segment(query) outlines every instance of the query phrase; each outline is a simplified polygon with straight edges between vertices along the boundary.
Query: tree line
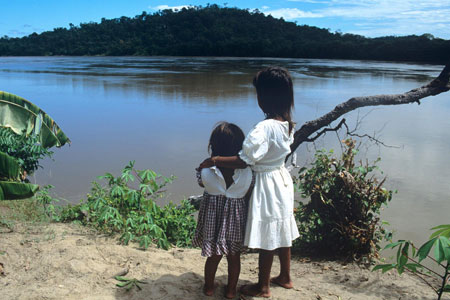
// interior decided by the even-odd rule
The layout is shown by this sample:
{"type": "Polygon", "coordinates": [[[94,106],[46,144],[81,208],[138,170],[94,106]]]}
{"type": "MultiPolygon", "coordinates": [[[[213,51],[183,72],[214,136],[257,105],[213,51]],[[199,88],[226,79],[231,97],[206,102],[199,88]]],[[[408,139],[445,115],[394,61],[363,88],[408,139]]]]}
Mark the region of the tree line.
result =
{"type": "Polygon", "coordinates": [[[448,61],[450,57],[450,40],[436,38],[429,34],[404,36],[400,37],[390,36],[375,38],[368,38],[358,35],[341,33],[306,25],[302,25],[265,15],[259,11],[209,5],[205,7],[200,6],[180,9],[179,11],[164,10],[149,14],[145,12],[134,17],[123,17],[112,19],[103,19],[98,23],[93,22],[83,23],[77,26],[70,24],[69,28],[59,28],[39,34],[35,33],[21,38],[13,38],[6,36],[0,38],[0,56],[36,56],[59,55],[76,56],[93,55],[121,56],[126,55],[151,56],[156,55],[179,56],[210,56],[310,58],[409,61],[440,63],[448,61]]]}

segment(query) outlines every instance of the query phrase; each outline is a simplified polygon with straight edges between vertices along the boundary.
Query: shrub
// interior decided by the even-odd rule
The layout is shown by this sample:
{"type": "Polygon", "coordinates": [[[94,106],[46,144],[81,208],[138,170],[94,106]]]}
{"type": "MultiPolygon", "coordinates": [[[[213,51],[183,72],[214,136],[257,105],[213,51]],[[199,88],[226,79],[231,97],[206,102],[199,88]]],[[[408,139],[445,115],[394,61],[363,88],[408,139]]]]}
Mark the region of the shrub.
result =
{"type": "Polygon", "coordinates": [[[146,248],[153,243],[162,248],[168,249],[171,244],[187,247],[191,246],[191,241],[196,225],[194,216],[195,208],[185,199],[179,206],[171,203],[161,207],[154,201],[163,194],[162,188],[172,181],[173,177],[168,178],[157,174],[151,170],[144,170],[140,171],[134,169],[134,162],[130,162],[123,170],[121,175],[115,178],[110,172],[99,178],[107,180],[107,186],[105,187],[96,182],[92,183],[91,193],[87,195],[87,200],[78,205],[63,208],[60,214],[61,221],[70,221],[77,220],[94,226],[105,233],[120,233],[120,242],[127,244],[131,241],[138,241],[141,247],[146,248]],[[132,185],[137,177],[138,183],[132,185]]]}
{"type": "Polygon", "coordinates": [[[355,148],[355,140],[348,139],[344,141],[345,147],[341,159],[332,158],[332,151],[328,152],[322,150],[317,152],[311,168],[302,168],[296,181],[297,186],[303,198],[311,198],[306,204],[299,202],[299,206],[295,214],[298,222],[301,236],[294,244],[294,249],[298,249],[303,252],[335,257],[347,257],[352,256],[356,258],[363,256],[371,257],[376,254],[379,248],[378,244],[386,232],[380,223],[379,214],[381,206],[388,203],[392,197],[392,192],[382,188],[384,180],[378,181],[372,174],[376,167],[377,160],[371,166],[367,163],[355,167],[354,158],[358,152],[355,148]]]}

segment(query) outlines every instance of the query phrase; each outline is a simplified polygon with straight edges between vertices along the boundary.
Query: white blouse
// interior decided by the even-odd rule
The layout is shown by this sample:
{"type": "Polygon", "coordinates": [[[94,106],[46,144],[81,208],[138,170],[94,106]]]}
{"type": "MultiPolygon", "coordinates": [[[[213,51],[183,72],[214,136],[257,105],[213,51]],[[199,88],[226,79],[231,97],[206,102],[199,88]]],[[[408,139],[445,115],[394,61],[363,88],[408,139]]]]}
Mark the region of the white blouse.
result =
{"type": "Polygon", "coordinates": [[[239,153],[240,158],[249,165],[251,165],[253,170],[258,171],[269,171],[284,166],[284,160],[291,151],[290,146],[294,140],[293,135],[293,130],[289,135],[289,123],[271,119],[267,119],[257,124],[249,133],[243,143],[243,148],[239,153]]]}
{"type": "Polygon", "coordinates": [[[207,193],[211,195],[224,195],[228,198],[243,198],[247,193],[252,183],[252,171],[250,167],[243,169],[237,169],[234,171],[233,180],[234,182],[227,189],[225,180],[222,173],[218,167],[214,166],[210,168],[205,168],[201,170],[201,179],[207,193]]]}

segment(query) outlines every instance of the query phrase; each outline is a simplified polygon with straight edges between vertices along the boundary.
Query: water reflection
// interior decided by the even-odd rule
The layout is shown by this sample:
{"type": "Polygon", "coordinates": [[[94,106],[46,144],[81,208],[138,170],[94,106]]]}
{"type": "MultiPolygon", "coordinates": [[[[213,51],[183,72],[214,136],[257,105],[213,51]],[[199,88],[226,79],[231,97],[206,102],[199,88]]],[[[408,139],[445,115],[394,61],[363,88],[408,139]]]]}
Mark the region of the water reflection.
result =
{"type": "MultiPolygon", "coordinates": [[[[428,82],[440,72],[440,66],[359,61],[288,59],[133,57],[35,57],[15,58],[0,58],[0,89],[17,94],[38,104],[58,122],[73,142],[71,146],[55,150],[54,161],[46,161],[43,169],[36,174],[36,181],[41,184],[54,184],[57,195],[77,203],[89,190],[91,181],[105,172],[117,173],[130,160],[135,160],[138,168],[151,168],[165,175],[175,174],[178,178],[168,190],[171,199],[177,201],[183,197],[202,192],[193,178],[194,168],[207,154],[207,139],[215,123],[224,120],[236,123],[246,132],[264,117],[257,106],[251,81],[255,72],[268,65],[279,65],[289,69],[294,78],[296,106],[293,118],[300,124],[320,116],[350,97],[379,94],[402,93],[428,82]]],[[[414,105],[377,108],[365,118],[360,131],[369,134],[384,127],[380,137],[386,144],[403,146],[399,149],[371,147],[361,152],[361,158],[383,157],[380,166],[388,177],[387,186],[400,190],[384,215],[399,232],[399,238],[423,238],[428,234],[427,229],[433,225],[447,221],[450,170],[447,155],[450,145],[449,120],[450,106],[449,95],[445,94],[422,101],[422,106],[414,105]]],[[[313,145],[303,145],[299,150],[299,160],[302,165],[311,160],[314,146],[339,149],[338,136],[330,134],[313,145]]],[[[364,109],[346,116],[350,125],[371,109],[364,109]]]]}

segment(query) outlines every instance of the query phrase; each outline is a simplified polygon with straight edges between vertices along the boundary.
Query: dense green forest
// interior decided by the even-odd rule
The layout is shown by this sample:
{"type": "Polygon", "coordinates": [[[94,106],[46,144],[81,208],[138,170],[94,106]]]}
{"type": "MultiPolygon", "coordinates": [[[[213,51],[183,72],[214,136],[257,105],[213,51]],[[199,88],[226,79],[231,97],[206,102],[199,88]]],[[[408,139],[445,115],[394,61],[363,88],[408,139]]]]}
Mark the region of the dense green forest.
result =
{"type": "Polygon", "coordinates": [[[143,55],[195,56],[284,57],[309,58],[355,59],[402,61],[414,61],[440,63],[448,61],[450,57],[450,40],[436,38],[429,34],[416,36],[368,38],[352,34],[344,34],[306,25],[302,25],[265,15],[257,10],[252,11],[235,8],[221,7],[217,5],[209,5],[205,7],[185,8],[176,12],[169,10],[159,11],[153,14],[143,13],[133,18],[125,17],[107,20],[103,18],[100,23],[83,23],[78,26],[71,24],[69,28],[59,28],[39,34],[34,33],[23,38],[11,38],[6,36],[0,39],[0,56],[81,55],[143,55]]]}

